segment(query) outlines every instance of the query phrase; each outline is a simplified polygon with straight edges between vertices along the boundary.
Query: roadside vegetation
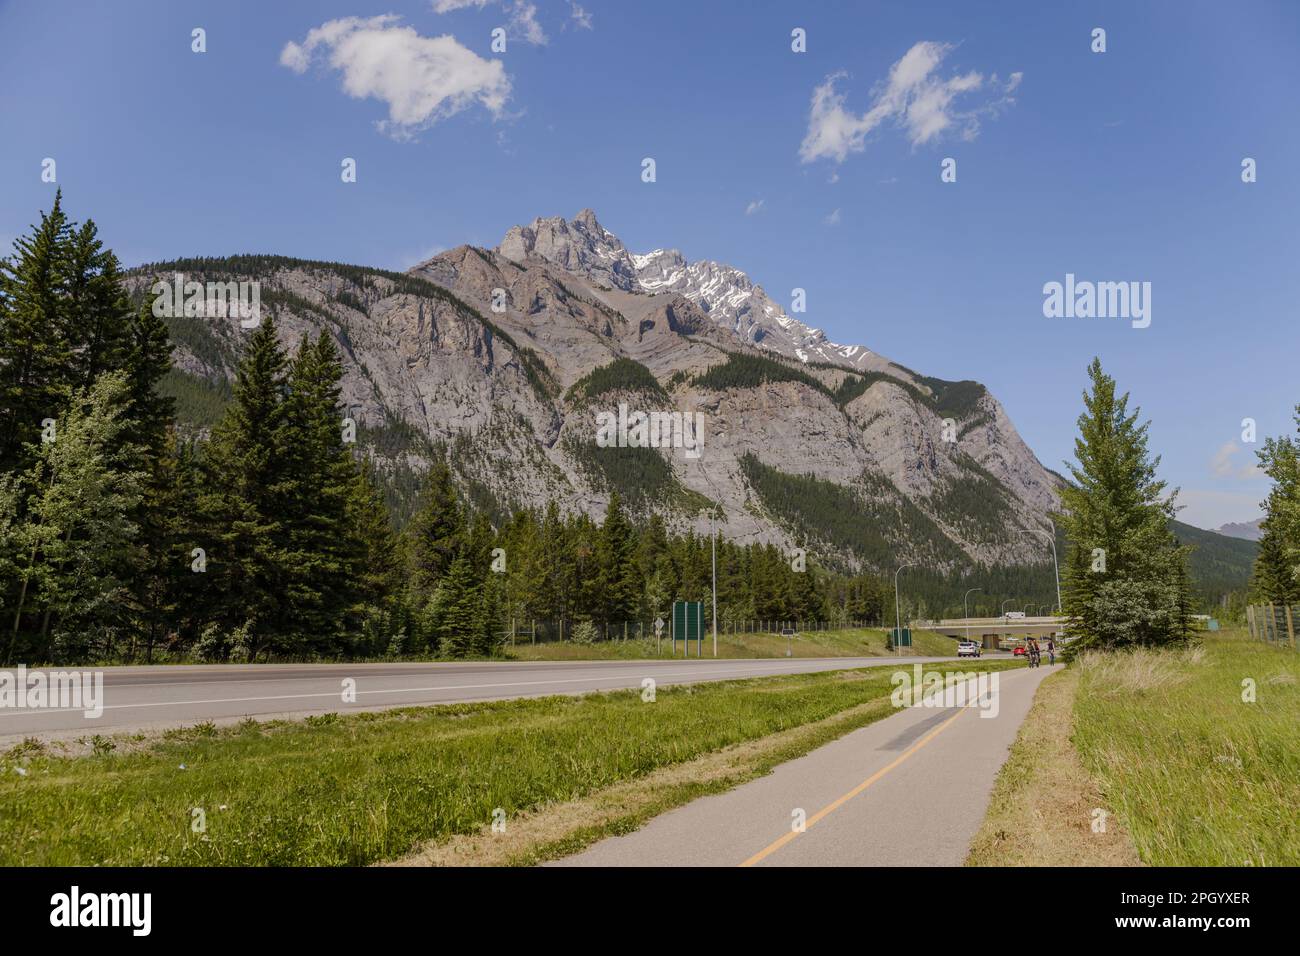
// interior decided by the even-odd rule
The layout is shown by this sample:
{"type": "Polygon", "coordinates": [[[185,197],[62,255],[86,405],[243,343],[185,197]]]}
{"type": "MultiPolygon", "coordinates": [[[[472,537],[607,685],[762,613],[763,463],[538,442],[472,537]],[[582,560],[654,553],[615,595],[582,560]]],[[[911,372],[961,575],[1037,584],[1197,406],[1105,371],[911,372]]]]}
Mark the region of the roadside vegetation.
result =
{"type": "MultiPolygon", "coordinates": [[[[720,632],[718,636],[718,658],[749,658],[784,658],[788,647],[792,658],[870,656],[884,656],[894,653],[887,647],[887,631],[871,628],[847,628],[829,631],[814,631],[798,635],[791,642],[772,632],[733,634],[720,632]]],[[[674,656],[673,644],[666,635],[657,646],[654,639],[603,642],[585,645],[570,642],[520,643],[504,649],[505,657],[521,660],[653,659],[669,659],[674,656]]],[[[956,654],[956,639],[929,631],[913,630],[913,648],[902,653],[917,656],[952,656],[956,654]]],[[[706,630],[703,645],[704,658],[712,657],[712,634],[706,630]]],[[[682,658],[682,642],[677,641],[675,657],[682,658]]],[[[693,640],[690,644],[690,658],[695,659],[696,645],[693,640]]]]}
{"type": "Polygon", "coordinates": [[[1300,658],[1293,649],[1252,641],[1242,632],[1207,636],[1200,646],[1186,649],[1085,656],[1080,662],[1079,692],[1075,707],[1075,744],[1098,786],[1132,836],[1143,861],[1157,866],[1300,866],[1300,658]]]}
{"type": "Polygon", "coordinates": [[[1207,634],[1198,646],[1089,653],[1044,682],[997,782],[987,816],[967,861],[967,865],[1018,865],[1294,866],[1300,864],[1300,657],[1291,649],[1253,641],[1243,631],[1207,634]],[[1093,829],[1100,816],[1106,829],[1093,829]]]}
{"type": "MultiPolygon", "coordinates": [[[[843,715],[815,732],[785,740],[738,771],[643,794],[635,808],[563,835],[550,827],[546,840],[570,851],[662,809],[727,786],[891,713],[889,667],[659,688],[654,702],[644,702],[640,690],[318,717],[301,723],[248,721],[222,730],[210,724],[172,733],[130,751],[125,740],[106,740],[88,757],[59,757],[35,741],[17,746],[0,759],[0,865],[354,865],[394,859],[460,837],[490,833],[494,810],[501,809],[508,831],[520,814],[534,814],[717,752],[843,715]]],[[[1011,662],[963,663],[963,670],[1000,669],[1011,662]]]]}

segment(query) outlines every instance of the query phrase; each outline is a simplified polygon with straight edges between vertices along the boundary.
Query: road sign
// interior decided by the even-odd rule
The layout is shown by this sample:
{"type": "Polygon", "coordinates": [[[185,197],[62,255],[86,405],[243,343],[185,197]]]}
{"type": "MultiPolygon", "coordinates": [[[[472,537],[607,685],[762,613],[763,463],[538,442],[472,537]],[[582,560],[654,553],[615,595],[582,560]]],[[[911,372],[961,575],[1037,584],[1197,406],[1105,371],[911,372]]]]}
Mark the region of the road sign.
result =
{"type": "Polygon", "coordinates": [[[912,647],[912,638],[910,628],[901,628],[901,637],[898,629],[889,629],[889,647],[912,647]]]}
{"type": "Polygon", "coordinates": [[[678,638],[683,640],[685,653],[689,654],[689,641],[693,639],[697,641],[697,656],[702,656],[703,620],[703,602],[694,602],[678,601],[673,604],[672,617],[673,638],[674,644],[678,638]]]}

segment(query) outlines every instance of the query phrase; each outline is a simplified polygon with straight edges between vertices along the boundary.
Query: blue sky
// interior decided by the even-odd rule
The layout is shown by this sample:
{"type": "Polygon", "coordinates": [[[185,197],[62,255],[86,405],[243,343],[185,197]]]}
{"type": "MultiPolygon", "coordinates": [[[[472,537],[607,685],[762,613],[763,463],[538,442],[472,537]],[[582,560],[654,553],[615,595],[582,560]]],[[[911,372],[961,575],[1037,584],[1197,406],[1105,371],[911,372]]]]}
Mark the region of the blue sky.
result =
{"type": "Polygon", "coordinates": [[[1059,469],[1071,452],[1087,363],[1095,354],[1144,409],[1165,479],[1183,488],[1184,519],[1205,526],[1255,517],[1267,483],[1249,473],[1255,446],[1241,442],[1241,419],[1255,418],[1260,436],[1291,432],[1300,350],[1300,3],[617,3],[604,0],[427,0],[423,2],[7,3],[0,8],[0,240],[5,246],[49,205],[54,186],[41,181],[41,160],[52,157],[72,216],[94,218],[126,264],[189,254],[265,251],[399,268],[461,242],[492,246],[512,224],[589,207],[635,252],[666,246],[741,267],[780,301],[806,288],[808,322],[926,374],[987,383],[1046,466],[1059,469]],[[1150,281],[1152,325],[1138,330],[1122,319],[1044,318],[1042,285],[1069,274],[1096,281],[1150,281]],[[357,183],[340,182],[341,158],[357,159],[357,183]],[[940,182],[940,162],[957,159],[957,182],[940,182]],[[1241,182],[1242,158],[1256,159],[1258,182],[1241,182]],[[641,182],[642,158],[656,159],[657,182],[641,182]],[[207,53],[191,52],[193,28],[206,30],[207,53]],[[793,28],[807,30],[807,52],[791,51],[793,28]],[[1106,29],[1106,53],[1091,52],[1093,28],[1106,29]],[[491,51],[493,27],[506,29],[506,51],[491,51]]]}

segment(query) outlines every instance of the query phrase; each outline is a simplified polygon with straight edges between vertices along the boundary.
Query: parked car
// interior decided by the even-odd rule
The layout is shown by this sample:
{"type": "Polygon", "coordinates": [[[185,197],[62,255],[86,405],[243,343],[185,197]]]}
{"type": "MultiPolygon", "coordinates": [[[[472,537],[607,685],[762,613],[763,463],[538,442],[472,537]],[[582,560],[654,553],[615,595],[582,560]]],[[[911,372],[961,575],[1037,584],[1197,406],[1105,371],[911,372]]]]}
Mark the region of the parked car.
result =
{"type": "Polygon", "coordinates": [[[958,657],[975,657],[977,658],[981,656],[981,647],[976,641],[961,640],[958,644],[958,657]]]}
{"type": "Polygon", "coordinates": [[[1023,656],[1026,654],[1026,650],[1024,646],[1016,646],[1013,651],[1013,656],[1023,656]]]}

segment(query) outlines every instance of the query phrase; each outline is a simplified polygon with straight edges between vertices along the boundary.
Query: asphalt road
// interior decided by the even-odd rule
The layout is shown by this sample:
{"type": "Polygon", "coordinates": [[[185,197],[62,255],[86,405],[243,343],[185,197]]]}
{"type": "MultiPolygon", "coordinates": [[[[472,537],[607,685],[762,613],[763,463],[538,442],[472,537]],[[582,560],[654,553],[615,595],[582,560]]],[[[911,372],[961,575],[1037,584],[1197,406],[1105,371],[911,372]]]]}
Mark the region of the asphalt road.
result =
{"type": "Polygon", "coordinates": [[[0,743],[26,737],[62,737],[176,727],[205,721],[232,722],[247,716],[267,717],[382,709],[399,706],[565,694],[638,687],[647,676],[662,684],[684,683],[944,660],[948,658],[867,657],[790,659],[563,662],[494,662],[328,665],[212,665],[103,668],[103,715],[88,718],[82,709],[36,709],[0,707],[0,743]],[[355,680],[355,704],[342,701],[343,680],[355,680]]]}
{"type": "Polygon", "coordinates": [[[607,839],[555,865],[626,866],[960,866],[984,817],[993,783],[1042,680],[1059,666],[1010,670],[999,675],[996,716],[982,717],[981,708],[993,712],[988,696],[974,706],[908,708],[776,768],[771,774],[722,794],[706,797],[658,817],[631,834],[607,839]],[[796,832],[795,812],[803,811],[804,831],[796,832]]]}

